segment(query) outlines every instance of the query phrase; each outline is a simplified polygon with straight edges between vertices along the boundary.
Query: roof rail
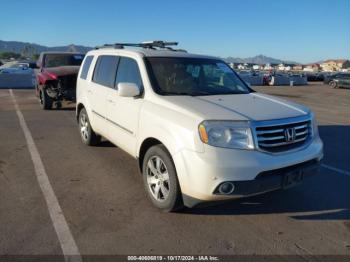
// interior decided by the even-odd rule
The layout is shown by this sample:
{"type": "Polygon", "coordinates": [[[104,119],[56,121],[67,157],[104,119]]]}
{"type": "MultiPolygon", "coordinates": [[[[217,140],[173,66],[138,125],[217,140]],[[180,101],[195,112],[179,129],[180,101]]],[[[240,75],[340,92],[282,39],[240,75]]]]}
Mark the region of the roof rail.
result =
{"type": "Polygon", "coordinates": [[[95,49],[109,48],[122,49],[125,47],[136,47],[152,49],[158,50],[156,49],[165,49],[173,51],[177,51],[186,52],[186,50],[180,49],[174,49],[170,46],[174,46],[178,45],[178,42],[169,42],[157,40],[158,41],[149,41],[138,43],[123,43],[107,44],[100,46],[95,47],[95,49]]]}
{"type": "Polygon", "coordinates": [[[142,47],[151,48],[157,47],[160,48],[169,48],[171,46],[177,46],[178,44],[178,42],[169,42],[157,40],[158,41],[146,41],[141,43],[142,47]]]}
{"type": "Polygon", "coordinates": [[[95,49],[111,48],[119,49],[123,49],[124,47],[122,45],[114,44],[105,44],[101,46],[96,46],[95,49]]]}

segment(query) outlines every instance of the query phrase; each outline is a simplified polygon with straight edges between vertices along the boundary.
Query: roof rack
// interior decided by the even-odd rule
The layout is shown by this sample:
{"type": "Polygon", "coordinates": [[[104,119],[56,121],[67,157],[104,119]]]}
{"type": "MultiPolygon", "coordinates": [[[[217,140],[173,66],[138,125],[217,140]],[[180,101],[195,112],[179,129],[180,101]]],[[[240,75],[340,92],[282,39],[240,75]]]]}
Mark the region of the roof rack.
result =
{"type": "Polygon", "coordinates": [[[180,49],[175,49],[170,46],[177,46],[179,42],[169,42],[157,40],[158,41],[149,41],[138,43],[123,43],[107,44],[100,46],[95,47],[95,49],[109,48],[122,49],[125,47],[138,47],[142,48],[158,50],[159,49],[165,49],[169,50],[174,51],[186,52],[186,50],[180,49]]]}

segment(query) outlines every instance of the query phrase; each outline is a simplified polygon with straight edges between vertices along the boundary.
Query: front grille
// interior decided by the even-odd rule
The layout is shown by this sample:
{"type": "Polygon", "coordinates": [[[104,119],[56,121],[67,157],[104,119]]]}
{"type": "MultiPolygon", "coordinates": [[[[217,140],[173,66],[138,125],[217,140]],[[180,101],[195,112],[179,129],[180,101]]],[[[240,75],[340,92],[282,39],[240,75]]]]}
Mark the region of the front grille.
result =
{"type": "Polygon", "coordinates": [[[293,123],[282,124],[266,126],[260,126],[255,128],[256,135],[258,147],[262,150],[270,152],[281,152],[290,150],[299,147],[303,145],[308,141],[311,134],[311,121],[307,120],[309,121],[304,121],[293,123]],[[287,137],[286,130],[290,130],[292,135],[292,139],[287,137]]]}
{"type": "Polygon", "coordinates": [[[60,85],[61,83],[61,88],[65,90],[69,89],[73,89],[75,90],[77,78],[77,75],[75,74],[71,75],[68,75],[59,77],[60,85]]]}

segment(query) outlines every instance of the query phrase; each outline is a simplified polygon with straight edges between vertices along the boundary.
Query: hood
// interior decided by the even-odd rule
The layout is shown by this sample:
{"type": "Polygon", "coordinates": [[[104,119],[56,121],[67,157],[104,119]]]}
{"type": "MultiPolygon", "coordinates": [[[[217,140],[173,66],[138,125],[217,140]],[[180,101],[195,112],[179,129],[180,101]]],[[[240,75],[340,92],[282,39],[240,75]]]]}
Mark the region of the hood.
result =
{"type": "Polygon", "coordinates": [[[257,93],[251,93],[249,94],[223,95],[207,96],[199,96],[195,97],[187,96],[178,96],[164,97],[173,109],[181,111],[188,114],[195,115],[203,119],[210,120],[249,120],[253,121],[270,120],[294,117],[300,116],[308,114],[310,110],[307,107],[300,105],[271,96],[257,93]]]}
{"type": "Polygon", "coordinates": [[[78,74],[78,72],[80,68],[80,66],[59,66],[61,67],[56,67],[44,68],[44,72],[48,72],[57,75],[55,76],[60,76],[71,75],[78,74]]]}

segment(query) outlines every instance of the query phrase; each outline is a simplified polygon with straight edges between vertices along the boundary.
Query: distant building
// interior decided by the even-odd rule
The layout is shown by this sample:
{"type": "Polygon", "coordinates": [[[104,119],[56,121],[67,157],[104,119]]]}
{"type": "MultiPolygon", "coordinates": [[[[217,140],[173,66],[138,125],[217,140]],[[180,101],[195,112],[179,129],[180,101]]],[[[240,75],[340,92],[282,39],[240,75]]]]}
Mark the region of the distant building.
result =
{"type": "Polygon", "coordinates": [[[249,70],[253,69],[254,64],[248,63],[241,63],[237,65],[237,69],[242,70],[249,70]]]}
{"type": "Polygon", "coordinates": [[[308,72],[316,72],[320,71],[321,68],[319,64],[317,63],[310,63],[312,64],[308,64],[304,66],[303,71],[308,72]]]}
{"type": "Polygon", "coordinates": [[[246,64],[238,64],[237,67],[237,69],[242,70],[244,70],[248,68],[244,65],[246,64]]]}
{"type": "Polygon", "coordinates": [[[282,63],[277,66],[277,70],[282,71],[291,71],[291,69],[292,69],[294,65],[292,64],[286,64],[282,63]]]}
{"type": "Polygon", "coordinates": [[[325,61],[321,64],[320,65],[323,71],[330,71],[328,72],[336,71],[340,71],[344,69],[350,68],[350,61],[345,59],[336,59],[332,60],[329,60],[325,61]]]}
{"type": "Polygon", "coordinates": [[[236,68],[234,63],[228,63],[229,66],[233,69],[235,69],[236,68]]]}
{"type": "Polygon", "coordinates": [[[262,65],[256,64],[252,66],[253,70],[263,70],[264,68],[264,66],[262,65]]]}
{"type": "Polygon", "coordinates": [[[231,68],[236,69],[238,69],[238,66],[242,63],[231,63],[229,64],[231,68]]]}
{"type": "Polygon", "coordinates": [[[291,68],[295,71],[302,71],[304,67],[303,65],[299,64],[297,65],[295,65],[291,68]]]}
{"type": "Polygon", "coordinates": [[[269,71],[274,69],[274,67],[269,63],[265,64],[265,65],[263,69],[269,71]]]}

